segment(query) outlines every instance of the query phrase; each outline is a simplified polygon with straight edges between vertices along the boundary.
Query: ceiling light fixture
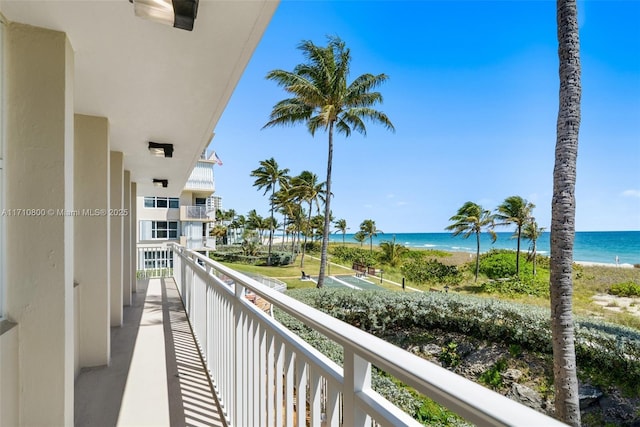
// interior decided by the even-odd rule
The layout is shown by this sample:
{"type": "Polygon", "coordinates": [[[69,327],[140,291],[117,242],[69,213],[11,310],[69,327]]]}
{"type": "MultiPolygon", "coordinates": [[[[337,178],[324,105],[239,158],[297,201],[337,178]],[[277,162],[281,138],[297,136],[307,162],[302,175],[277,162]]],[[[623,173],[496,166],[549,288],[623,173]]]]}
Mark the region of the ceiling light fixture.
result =
{"type": "Polygon", "coordinates": [[[136,16],[184,30],[192,31],[197,13],[198,5],[198,0],[129,0],[134,6],[134,12],[136,16]]]}
{"type": "Polygon", "coordinates": [[[173,144],[166,144],[151,142],[150,140],[148,147],[149,150],[154,156],[161,157],[171,158],[174,150],[173,148],[173,144]]]}
{"type": "Polygon", "coordinates": [[[168,180],[166,179],[155,179],[154,177],[153,181],[153,185],[157,187],[167,188],[168,186],[168,180]]]}

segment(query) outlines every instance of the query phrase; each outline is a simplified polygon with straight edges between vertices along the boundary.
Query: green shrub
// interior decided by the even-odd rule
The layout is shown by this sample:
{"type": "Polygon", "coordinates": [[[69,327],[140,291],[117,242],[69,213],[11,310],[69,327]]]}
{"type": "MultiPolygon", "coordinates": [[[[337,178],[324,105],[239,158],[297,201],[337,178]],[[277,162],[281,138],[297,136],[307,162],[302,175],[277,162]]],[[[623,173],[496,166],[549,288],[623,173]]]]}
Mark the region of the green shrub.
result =
{"type": "Polygon", "coordinates": [[[640,296],[640,285],[637,284],[631,281],[615,284],[611,286],[608,292],[613,295],[617,296],[626,297],[631,297],[640,296]]]}
{"type": "Polygon", "coordinates": [[[484,274],[491,279],[507,278],[516,275],[516,256],[515,252],[509,251],[504,251],[492,250],[480,256],[480,261],[479,266],[480,272],[484,274]]]}
{"type": "Polygon", "coordinates": [[[376,254],[364,249],[345,246],[337,246],[332,248],[332,254],[337,260],[348,264],[357,263],[367,266],[372,266],[376,265],[378,261],[376,255],[376,254]]]}
{"type": "Polygon", "coordinates": [[[544,297],[549,295],[549,286],[548,282],[530,275],[523,275],[519,278],[513,277],[506,280],[491,281],[481,284],[480,288],[483,292],[490,293],[499,293],[509,295],[523,294],[527,295],[540,296],[544,297]]]}
{"type": "Polygon", "coordinates": [[[459,365],[461,361],[461,357],[457,351],[457,343],[450,341],[443,347],[441,352],[438,358],[442,364],[446,367],[455,367],[459,365]]]}
{"type": "Polygon", "coordinates": [[[501,358],[492,366],[480,375],[478,379],[480,383],[485,385],[495,390],[501,388],[503,384],[502,377],[501,373],[505,371],[507,367],[507,363],[506,360],[501,358]]]}
{"type": "MultiPolygon", "coordinates": [[[[424,293],[409,293],[374,291],[357,291],[324,288],[309,290],[295,290],[287,292],[292,296],[337,318],[375,334],[389,330],[418,328],[423,330],[453,332],[488,341],[519,345],[522,349],[547,354],[551,353],[550,309],[466,295],[434,292],[424,293]]],[[[626,387],[632,393],[640,396],[640,331],[634,329],[587,318],[578,317],[575,322],[576,352],[578,365],[583,371],[598,374],[597,380],[604,385],[608,382],[626,387]]]]}
{"type": "Polygon", "coordinates": [[[433,283],[458,284],[461,279],[461,275],[457,267],[443,264],[434,259],[428,260],[421,258],[416,259],[411,259],[404,263],[400,269],[405,277],[409,280],[418,284],[433,283]]]}

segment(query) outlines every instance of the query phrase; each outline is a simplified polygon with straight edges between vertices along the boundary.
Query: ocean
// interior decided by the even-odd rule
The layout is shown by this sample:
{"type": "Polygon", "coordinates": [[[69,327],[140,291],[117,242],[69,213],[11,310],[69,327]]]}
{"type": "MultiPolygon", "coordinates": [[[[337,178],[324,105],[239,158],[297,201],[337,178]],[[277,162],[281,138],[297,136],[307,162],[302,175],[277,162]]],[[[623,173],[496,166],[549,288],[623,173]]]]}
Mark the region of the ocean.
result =
{"type": "MultiPolygon", "coordinates": [[[[640,231],[605,231],[601,232],[576,232],[574,244],[574,261],[580,261],[615,264],[617,256],[620,264],[640,264],[640,231]]],[[[476,253],[476,239],[474,234],[467,239],[460,236],[454,237],[449,233],[385,233],[379,235],[372,240],[375,245],[383,241],[391,241],[395,234],[396,243],[412,248],[422,248],[476,253]]],[[[491,249],[516,249],[516,239],[512,238],[513,232],[498,232],[496,242],[492,244],[489,234],[481,233],[481,252],[485,252],[491,249]]],[[[537,242],[537,251],[539,255],[549,256],[550,250],[550,234],[545,231],[537,242]]],[[[342,242],[342,234],[338,233],[330,235],[330,242],[342,242]]],[[[529,248],[530,242],[523,239],[521,243],[521,251],[526,252],[529,248]]],[[[354,243],[356,242],[352,234],[345,234],[345,242],[354,243]]],[[[369,245],[369,239],[363,243],[363,248],[369,245]]]]}

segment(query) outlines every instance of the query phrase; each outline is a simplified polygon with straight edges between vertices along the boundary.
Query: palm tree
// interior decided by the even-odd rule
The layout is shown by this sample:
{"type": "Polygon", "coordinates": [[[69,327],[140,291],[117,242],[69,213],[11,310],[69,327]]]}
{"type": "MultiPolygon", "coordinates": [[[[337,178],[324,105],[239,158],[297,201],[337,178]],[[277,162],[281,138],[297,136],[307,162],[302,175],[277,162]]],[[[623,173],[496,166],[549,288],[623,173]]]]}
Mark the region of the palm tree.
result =
{"type": "Polygon", "coordinates": [[[400,262],[402,258],[402,255],[408,251],[406,247],[400,244],[396,244],[396,239],[395,234],[391,242],[387,241],[381,242],[380,247],[382,251],[382,259],[386,262],[393,267],[396,267],[400,262]]]}
{"type": "Polygon", "coordinates": [[[580,102],[581,98],[581,72],[579,35],[576,0],[557,0],[557,27],[560,89],[556,141],[551,225],[550,292],[551,318],[554,365],[555,411],[556,417],[567,424],[577,426],[581,425],[577,383],[572,306],[572,297],[573,289],[572,278],[573,248],[575,232],[575,187],[579,129],[581,118],[580,102]]]}
{"type": "Polygon", "coordinates": [[[360,231],[359,231],[354,234],[354,239],[361,244],[361,248],[365,239],[366,241],[366,236],[364,232],[360,231]]]}
{"type": "Polygon", "coordinates": [[[345,236],[346,232],[349,228],[347,227],[347,223],[345,219],[339,219],[334,222],[334,226],[336,227],[335,233],[340,232],[343,234],[343,247],[345,243],[345,236]]]}
{"type": "MultiPolygon", "coordinates": [[[[274,158],[271,158],[266,160],[260,161],[260,167],[252,171],[250,175],[257,178],[256,179],[253,185],[259,189],[265,189],[265,196],[269,190],[271,192],[270,202],[271,206],[271,224],[274,224],[274,210],[276,186],[280,185],[281,187],[287,183],[289,169],[280,169],[274,158]]],[[[268,250],[267,265],[271,265],[271,255],[273,235],[273,227],[269,227],[269,233],[268,250]]]]}
{"type": "Polygon", "coordinates": [[[310,234],[310,229],[313,206],[314,202],[318,213],[320,210],[320,203],[326,203],[326,198],[325,183],[319,183],[317,175],[309,171],[303,171],[301,174],[291,179],[291,192],[301,203],[306,201],[309,205],[308,216],[307,222],[308,230],[304,235],[305,236],[302,251],[300,268],[304,268],[304,260],[307,238],[310,234]]]}
{"type": "Polygon", "coordinates": [[[353,131],[366,135],[365,120],[380,123],[388,129],[395,130],[387,115],[373,108],[377,104],[382,102],[382,94],[371,91],[386,81],[388,77],[384,74],[362,74],[349,84],[347,83],[351,58],[350,51],[339,37],[329,37],[327,47],[318,46],[310,41],[304,41],[298,46],[307,61],[296,66],[293,71],[273,70],[266,75],[267,79],[273,80],[292,96],[279,102],[273,107],[269,121],[264,127],[280,125],[288,126],[304,122],[313,137],[320,128],[328,133],[328,150],[326,184],[327,199],[325,205],[324,224],[318,287],[323,287],[330,227],[330,202],[334,131],[349,137],[353,131]]]}
{"type": "Polygon", "coordinates": [[[516,224],[516,230],[513,235],[517,240],[516,263],[516,276],[519,276],[519,268],[520,244],[522,231],[522,227],[528,222],[530,221],[532,209],[536,206],[519,196],[511,196],[506,198],[502,204],[498,206],[495,218],[499,221],[496,225],[504,226],[512,224],[516,224]]]}
{"type": "Polygon", "coordinates": [[[287,181],[286,185],[282,186],[274,195],[274,205],[283,216],[283,237],[282,246],[283,249],[289,234],[286,231],[286,227],[292,220],[295,207],[296,209],[295,199],[289,188],[291,186],[289,177],[287,181]]]}
{"type": "Polygon", "coordinates": [[[497,237],[493,229],[494,225],[494,218],[490,211],[484,209],[478,204],[468,201],[458,210],[456,215],[452,216],[449,221],[456,221],[444,229],[453,231],[453,237],[462,234],[463,238],[467,238],[474,234],[476,235],[477,248],[476,257],[475,280],[477,282],[479,271],[480,239],[480,235],[483,230],[487,231],[490,235],[494,243],[497,237]]]}
{"type": "Polygon", "coordinates": [[[370,238],[370,252],[372,252],[372,239],[378,235],[383,233],[382,231],[377,229],[376,226],[375,221],[370,219],[365,219],[360,225],[360,231],[364,234],[365,238],[370,238]]]}
{"type": "Polygon", "coordinates": [[[523,238],[531,242],[529,249],[528,258],[529,261],[532,261],[533,267],[533,275],[536,276],[536,266],[537,244],[537,239],[541,236],[545,229],[544,227],[538,227],[538,225],[534,218],[530,218],[532,219],[526,223],[523,228],[522,233],[523,238]]]}

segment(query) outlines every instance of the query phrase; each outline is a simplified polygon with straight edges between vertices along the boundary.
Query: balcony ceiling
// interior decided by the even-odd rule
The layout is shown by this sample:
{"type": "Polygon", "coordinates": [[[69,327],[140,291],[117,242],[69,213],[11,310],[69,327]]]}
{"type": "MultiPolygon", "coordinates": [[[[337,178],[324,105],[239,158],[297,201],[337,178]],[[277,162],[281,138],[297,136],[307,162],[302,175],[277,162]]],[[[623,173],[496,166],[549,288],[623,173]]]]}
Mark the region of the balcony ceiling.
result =
{"type": "Polygon", "coordinates": [[[8,20],[66,32],[75,53],[75,79],[74,96],[76,113],[107,117],[110,124],[111,150],[124,152],[125,169],[131,171],[132,180],[138,183],[138,195],[175,195],[179,194],[200,154],[210,141],[216,124],[277,5],[278,0],[236,0],[230,1],[200,0],[198,13],[192,33],[135,17],[132,4],[125,0],[82,0],[66,1],[0,0],[0,9],[8,20]],[[149,140],[174,144],[173,159],[152,157],[146,147],[149,140]],[[156,189],[151,183],[153,178],[169,179],[168,189],[156,189]]]}

